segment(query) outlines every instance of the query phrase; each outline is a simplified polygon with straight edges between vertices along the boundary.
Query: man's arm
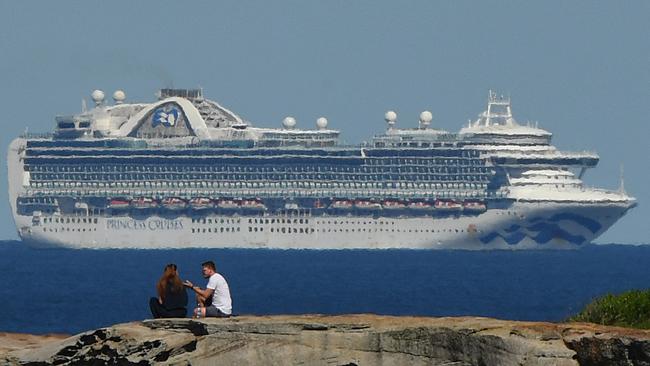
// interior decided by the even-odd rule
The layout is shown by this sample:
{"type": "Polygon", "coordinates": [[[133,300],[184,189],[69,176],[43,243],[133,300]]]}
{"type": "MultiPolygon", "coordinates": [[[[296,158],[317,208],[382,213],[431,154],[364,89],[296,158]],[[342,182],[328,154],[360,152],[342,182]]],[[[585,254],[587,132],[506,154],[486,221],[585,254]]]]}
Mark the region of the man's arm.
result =
{"type": "Polygon", "coordinates": [[[185,286],[190,287],[197,295],[199,299],[202,303],[206,303],[204,302],[211,297],[214,292],[214,289],[206,288],[207,289],[202,289],[198,286],[194,286],[190,281],[185,281],[185,286]]]}
{"type": "Polygon", "coordinates": [[[213,289],[205,288],[207,289],[202,289],[197,286],[193,286],[192,289],[198,296],[200,301],[205,304],[205,301],[211,297],[214,291],[213,289]]]}

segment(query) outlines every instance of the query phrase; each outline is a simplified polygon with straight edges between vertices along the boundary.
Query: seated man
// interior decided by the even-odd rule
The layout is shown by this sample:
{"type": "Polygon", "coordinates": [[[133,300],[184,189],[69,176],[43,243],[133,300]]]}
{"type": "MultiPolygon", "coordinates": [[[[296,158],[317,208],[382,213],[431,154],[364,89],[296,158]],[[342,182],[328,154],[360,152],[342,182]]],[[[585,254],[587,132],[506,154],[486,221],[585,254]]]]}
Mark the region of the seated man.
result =
{"type": "Polygon", "coordinates": [[[213,261],[202,262],[202,271],[204,278],[209,279],[205,290],[195,286],[189,281],[185,281],[185,285],[190,288],[196,293],[197,301],[200,305],[194,311],[195,317],[230,317],[232,313],[232,303],[228,284],[222,275],[216,272],[216,267],[213,261]]]}

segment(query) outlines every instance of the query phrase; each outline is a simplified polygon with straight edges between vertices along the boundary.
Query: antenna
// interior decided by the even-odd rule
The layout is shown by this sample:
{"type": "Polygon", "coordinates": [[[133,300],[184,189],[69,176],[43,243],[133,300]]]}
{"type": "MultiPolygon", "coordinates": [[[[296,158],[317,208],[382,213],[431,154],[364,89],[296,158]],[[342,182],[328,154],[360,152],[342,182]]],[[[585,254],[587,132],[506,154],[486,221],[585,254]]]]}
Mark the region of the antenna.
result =
{"type": "Polygon", "coordinates": [[[81,105],[82,105],[81,110],[82,113],[86,113],[87,111],[87,106],[85,98],[82,98],[81,105]]]}
{"type": "Polygon", "coordinates": [[[618,190],[620,194],[624,194],[625,195],[627,194],[625,190],[624,183],[624,167],[622,163],[620,165],[620,177],[619,188],[618,190]]]}

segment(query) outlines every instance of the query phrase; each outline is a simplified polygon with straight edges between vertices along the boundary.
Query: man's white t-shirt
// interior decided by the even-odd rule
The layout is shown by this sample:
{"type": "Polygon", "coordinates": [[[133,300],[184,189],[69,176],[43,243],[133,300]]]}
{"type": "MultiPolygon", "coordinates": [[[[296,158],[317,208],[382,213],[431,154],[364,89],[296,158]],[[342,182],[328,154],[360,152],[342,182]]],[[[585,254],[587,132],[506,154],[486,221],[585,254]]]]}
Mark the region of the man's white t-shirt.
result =
{"type": "Polygon", "coordinates": [[[229,287],[224,277],[217,273],[216,273],[209,277],[207,288],[214,290],[212,298],[212,306],[214,306],[222,312],[226,314],[230,315],[232,311],[232,305],[229,287]]]}

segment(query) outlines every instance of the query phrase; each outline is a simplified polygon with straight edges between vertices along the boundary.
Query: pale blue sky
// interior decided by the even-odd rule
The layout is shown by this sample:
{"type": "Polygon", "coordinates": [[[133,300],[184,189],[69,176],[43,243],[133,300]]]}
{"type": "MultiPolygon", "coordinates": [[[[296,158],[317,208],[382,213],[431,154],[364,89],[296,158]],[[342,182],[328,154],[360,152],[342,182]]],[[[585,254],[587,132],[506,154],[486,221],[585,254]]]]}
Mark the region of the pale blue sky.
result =
{"type": "Polygon", "coordinates": [[[601,155],[600,165],[585,176],[586,184],[616,189],[620,164],[625,164],[625,189],[639,199],[639,205],[597,242],[650,243],[650,127],[650,2],[544,1],[535,2],[513,1],[226,1],[119,1],[91,2],[1,1],[0,6],[0,103],[2,114],[0,198],[0,238],[17,238],[7,198],[6,148],[13,137],[24,131],[50,131],[55,115],[78,112],[83,98],[98,87],[109,95],[117,88],[125,89],[128,100],[151,101],[160,87],[203,87],[206,95],[260,126],[278,126],[285,115],[295,116],[299,125],[312,127],[316,118],[324,114],[347,142],[360,142],[384,130],[383,113],[389,109],[397,110],[399,126],[416,126],[418,114],[426,108],[434,113],[434,125],[454,132],[484,109],[488,88],[512,95],[515,117],[521,122],[531,120],[554,133],[554,145],[567,150],[595,150],[601,155]]]}

